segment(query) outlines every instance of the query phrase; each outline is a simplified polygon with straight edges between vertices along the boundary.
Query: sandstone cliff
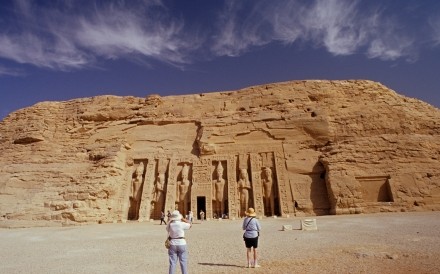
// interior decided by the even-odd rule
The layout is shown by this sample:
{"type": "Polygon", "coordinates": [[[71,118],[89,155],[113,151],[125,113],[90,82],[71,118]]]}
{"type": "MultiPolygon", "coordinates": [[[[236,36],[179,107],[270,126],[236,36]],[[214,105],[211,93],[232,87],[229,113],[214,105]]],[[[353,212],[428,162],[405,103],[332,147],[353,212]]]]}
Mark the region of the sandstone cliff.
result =
{"type": "Polygon", "coordinates": [[[236,91],[162,97],[152,94],[145,98],[104,96],[60,102],[43,102],[11,114],[0,123],[0,222],[10,220],[41,220],[58,223],[106,222],[157,219],[163,211],[179,208],[183,213],[205,211],[208,218],[226,214],[230,219],[240,217],[248,206],[254,207],[260,216],[343,214],[388,211],[440,210],[440,110],[423,102],[402,96],[376,82],[360,81],[297,81],[256,86],[236,91]]]}

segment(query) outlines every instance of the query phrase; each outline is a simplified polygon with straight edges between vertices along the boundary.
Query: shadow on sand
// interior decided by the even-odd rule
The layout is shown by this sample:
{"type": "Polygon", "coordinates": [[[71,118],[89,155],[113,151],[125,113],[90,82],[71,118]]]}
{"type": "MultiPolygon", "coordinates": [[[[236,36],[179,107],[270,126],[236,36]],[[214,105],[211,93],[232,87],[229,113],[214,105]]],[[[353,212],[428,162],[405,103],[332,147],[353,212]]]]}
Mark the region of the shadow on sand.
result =
{"type": "Polygon", "coordinates": [[[199,263],[199,265],[214,266],[218,266],[233,267],[244,268],[244,266],[238,265],[229,264],[215,263],[199,263]]]}

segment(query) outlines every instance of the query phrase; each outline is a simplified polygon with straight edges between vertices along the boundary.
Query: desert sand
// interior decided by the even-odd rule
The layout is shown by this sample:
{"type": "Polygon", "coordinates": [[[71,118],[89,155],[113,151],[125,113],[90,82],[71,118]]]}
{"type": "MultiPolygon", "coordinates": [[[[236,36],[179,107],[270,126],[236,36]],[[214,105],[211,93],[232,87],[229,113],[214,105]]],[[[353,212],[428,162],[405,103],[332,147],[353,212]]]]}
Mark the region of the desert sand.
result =
{"type": "MultiPolygon", "coordinates": [[[[189,273],[440,273],[440,212],[411,212],[407,213],[389,213],[329,216],[316,216],[318,231],[300,231],[300,222],[303,217],[278,218],[265,218],[260,221],[263,228],[261,233],[259,251],[261,269],[245,269],[245,251],[241,228],[242,220],[222,220],[196,221],[186,235],[190,252],[189,273]],[[293,230],[282,232],[282,225],[292,225],[293,230]]],[[[166,237],[165,226],[153,221],[62,227],[0,228],[0,273],[168,273],[168,255],[163,243],[166,237]]]]}

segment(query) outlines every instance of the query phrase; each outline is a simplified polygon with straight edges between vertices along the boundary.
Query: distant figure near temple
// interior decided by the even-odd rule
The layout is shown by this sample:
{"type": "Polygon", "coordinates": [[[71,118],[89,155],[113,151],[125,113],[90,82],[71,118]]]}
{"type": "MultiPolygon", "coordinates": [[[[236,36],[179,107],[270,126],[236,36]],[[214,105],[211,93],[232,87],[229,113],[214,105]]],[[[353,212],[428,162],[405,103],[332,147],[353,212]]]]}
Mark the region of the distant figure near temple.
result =
{"type": "Polygon", "coordinates": [[[214,199],[214,211],[217,215],[218,216],[222,216],[224,212],[224,193],[225,181],[223,178],[223,173],[224,169],[220,161],[219,160],[217,167],[216,166],[217,179],[214,183],[214,188],[215,192],[214,199]]]}
{"type": "Polygon", "coordinates": [[[249,205],[249,194],[251,187],[250,181],[249,181],[247,169],[243,168],[241,169],[240,170],[240,174],[238,184],[240,195],[240,211],[243,216],[244,213],[247,209],[249,205]]]}
{"type": "Polygon", "coordinates": [[[273,182],[272,171],[270,167],[265,167],[263,173],[263,186],[264,206],[264,210],[265,214],[269,216],[273,216],[274,214],[274,196],[272,192],[273,182]]]}

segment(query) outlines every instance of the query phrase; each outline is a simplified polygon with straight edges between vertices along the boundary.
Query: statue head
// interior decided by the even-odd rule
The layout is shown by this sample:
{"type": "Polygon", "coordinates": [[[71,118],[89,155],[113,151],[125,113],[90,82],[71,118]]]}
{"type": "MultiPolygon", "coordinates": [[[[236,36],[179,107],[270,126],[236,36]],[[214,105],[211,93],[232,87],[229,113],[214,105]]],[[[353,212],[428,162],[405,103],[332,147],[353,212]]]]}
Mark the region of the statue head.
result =
{"type": "Polygon", "coordinates": [[[164,183],[165,181],[165,173],[159,173],[158,176],[158,182],[160,183],[164,183]]]}
{"type": "Polygon", "coordinates": [[[240,177],[243,179],[248,179],[247,176],[247,169],[243,168],[241,169],[240,170],[240,177]]]}
{"type": "Polygon", "coordinates": [[[272,171],[270,167],[265,167],[264,170],[267,178],[271,178],[272,174],[272,171]]]}
{"type": "Polygon", "coordinates": [[[182,178],[184,179],[188,179],[189,167],[188,165],[184,164],[182,171],[182,178]]]}
{"type": "Polygon", "coordinates": [[[219,160],[216,170],[217,170],[217,174],[219,179],[223,177],[223,173],[224,169],[220,161],[219,160]]]}
{"type": "Polygon", "coordinates": [[[136,175],[142,175],[144,170],[144,166],[143,162],[140,162],[138,166],[136,167],[135,172],[136,175]]]}

